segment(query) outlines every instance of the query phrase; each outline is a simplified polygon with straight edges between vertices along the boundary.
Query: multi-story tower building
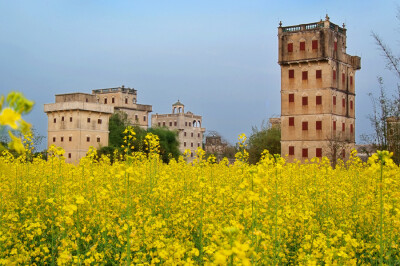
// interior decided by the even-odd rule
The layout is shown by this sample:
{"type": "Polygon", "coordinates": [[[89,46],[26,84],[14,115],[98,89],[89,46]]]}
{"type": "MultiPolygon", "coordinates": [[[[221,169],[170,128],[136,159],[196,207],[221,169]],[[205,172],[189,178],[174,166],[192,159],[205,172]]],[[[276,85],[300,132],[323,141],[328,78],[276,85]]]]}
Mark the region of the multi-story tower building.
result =
{"type": "Polygon", "coordinates": [[[131,124],[133,125],[137,125],[145,129],[149,128],[148,127],[148,117],[150,112],[152,112],[152,105],[137,104],[137,90],[130,88],[125,88],[123,84],[121,87],[113,88],[101,89],[93,90],[92,94],[96,95],[99,103],[114,106],[114,111],[121,111],[126,113],[131,124]]]}
{"type": "Polygon", "coordinates": [[[147,105],[137,104],[137,89],[121,87],[95,90],[91,94],[81,93],[74,93],[55,95],[56,102],[51,104],[44,104],[44,110],[48,116],[48,147],[53,144],[64,149],[67,163],[77,162],[81,158],[85,156],[90,146],[97,148],[104,146],[108,146],[109,132],[109,117],[116,111],[125,112],[129,120],[132,125],[138,125],[143,128],[147,129],[148,125],[148,116],[152,109],[152,105],[147,105]]]}
{"type": "Polygon", "coordinates": [[[302,161],[309,158],[326,156],[335,161],[339,157],[346,159],[355,143],[355,72],[361,68],[361,57],[348,55],[346,51],[346,29],[330,22],[327,15],[325,21],[307,24],[284,27],[280,24],[278,29],[279,49],[279,57],[278,62],[281,68],[281,148],[283,156],[288,155],[290,161],[297,159],[302,161]]]}
{"type": "Polygon", "coordinates": [[[193,157],[197,148],[202,146],[203,135],[206,129],[201,127],[202,121],[202,117],[194,114],[190,112],[184,112],[184,105],[179,101],[172,105],[172,114],[156,114],[151,116],[151,121],[152,127],[166,127],[172,130],[176,130],[178,134],[179,145],[179,149],[182,153],[188,148],[191,152],[191,157],[193,157]]]}
{"type": "Polygon", "coordinates": [[[56,102],[51,104],[44,104],[44,110],[48,116],[48,146],[55,145],[64,149],[66,161],[70,163],[79,161],[79,159],[85,156],[90,146],[97,148],[108,145],[108,139],[109,133],[108,129],[109,119],[114,111],[114,107],[109,105],[98,104],[95,95],[80,93],[59,94],[55,96],[56,102]]]}

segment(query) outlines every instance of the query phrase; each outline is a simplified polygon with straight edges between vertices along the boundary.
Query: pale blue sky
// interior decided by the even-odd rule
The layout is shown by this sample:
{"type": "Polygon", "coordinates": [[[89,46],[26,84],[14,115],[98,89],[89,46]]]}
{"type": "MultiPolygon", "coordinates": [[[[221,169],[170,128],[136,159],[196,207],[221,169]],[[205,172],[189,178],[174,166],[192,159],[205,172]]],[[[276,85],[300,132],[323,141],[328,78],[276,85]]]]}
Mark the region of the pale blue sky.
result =
{"type": "Polygon", "coordinates": [[[318,1],[204,0],[200,1],[178,0],[161,1],[145,0],[115,1],[89,0],[39,1],[0,0],[0,94],[13,90],[21,91],[36,103],[35,109],[27,118],[43,135],[47,135],[47,118],[43,110],[43,103],[53,103],[55,94],[73,92],[89,92],[93,89],[113,87],[124,85],[138,90],[138,102],[153,105],[153,113],[166,113],[171,111],[171,104],[180,99],[185,105],[186,110],[203,116],[203,125],[208,130],[216,130],[233,144],[238,134],[243,132],[249,135],[252,126],[260,126],[262,121],[280,114],[280,71],[277,62],[277,29],[280,19],[284,26],[320,21],[328,13],[332,22],[340,25],[344,22],[347,28],[347,53],[362,57],[362,69],[356,73],[356,135],[369,132],[370,125],[366,115],[372,111],[367,93],[378,90],[377,75],[383,75],[390,95],[396,82],[388,71],[371,35],[372,30],[378,32],[395,52],[399,51],[399,24],[396,18],[398,1],[318,1]]]}

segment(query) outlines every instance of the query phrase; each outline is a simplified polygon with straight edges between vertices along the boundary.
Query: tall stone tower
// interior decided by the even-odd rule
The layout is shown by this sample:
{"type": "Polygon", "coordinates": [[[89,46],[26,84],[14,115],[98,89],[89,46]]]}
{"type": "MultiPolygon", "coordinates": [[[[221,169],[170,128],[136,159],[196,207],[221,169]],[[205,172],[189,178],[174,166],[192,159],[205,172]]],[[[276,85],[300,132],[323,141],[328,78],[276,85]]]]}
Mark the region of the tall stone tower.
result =
{"type": "Polygon", "coordinates": [[[303,161],[310,158],[326,156],[335,162],[339,158],[347,159],[355,143],[355,72],[361,68],[361,57],[346,54],[346,29],[330,22],[327,15],[325,21],[307,24],[284,27],[280,24],[278,29],[279,47],[279,57],[278,62],[281,67],[281,148],[283,156],[288,155],[289,161],[296,159],[303,161]]]}

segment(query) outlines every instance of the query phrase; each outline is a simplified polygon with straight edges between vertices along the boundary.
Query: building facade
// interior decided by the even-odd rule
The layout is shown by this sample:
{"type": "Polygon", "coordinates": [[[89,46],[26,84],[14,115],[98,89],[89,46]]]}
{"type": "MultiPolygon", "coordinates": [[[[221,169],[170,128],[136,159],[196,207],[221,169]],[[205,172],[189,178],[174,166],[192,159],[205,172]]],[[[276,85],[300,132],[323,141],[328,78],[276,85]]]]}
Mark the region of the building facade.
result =
{"type": "Polygon", "coordinates": [[[346,159],[355,144],[355,72],[361,68],[361,58],[357,56],[351,56],[346,53],[346,29],[330,22],[327,15],[325,20],[320,22],[284,27],[280,24],[278,29],[279,57],[278,62],[281,68],[281,148],[283,156],[288,155],[289,162],[295,159],[303,161],[310,158],[326,156],[333,160],[340,158],[346,159]]]}
{"type": "Polygon", "coordinates": [[[44,105],[44,110],[48,117],[48,147],[54,145],[61,147],[65,150],[66,161],[70,163],[77,162],[85,156],[90,146],[97,148],[104,146],[108,146],[109,132],[109,119],[114,112],[118,111],[126,113],[131,124],[139,126],[146,129],[148,128],[149,114],[152,110],[152,105],[147,105],[137,104],[137,89],[121,87],[95,90],[91,94],[81,93],[76,93],[60,94],[55,96],[55,103],[44,105]]]}
{"type": "Polygon", "coordinates": [[[90,146],[97,148],[108,145],[108,139],[109,133],[108,129],[109,119],[114,111],[114,107],[97,103],[96,95],[81,93],[71,93],[67,94],[56,95],[56,102],[51,104],[44,104],[44,110],[48,117],[48,147],[55,145],[64,149],[66,161],[70,163],[77,162],[81,158],[85,156],[90,146]]]}
{"type": "Polygon", "coordinates": [[[152,105],[137,104],[137,90],[130,88],[125,88],[123,84],[121,87],[113,88],[101,89],[93,90],[92,94],[96,96],[99,103],[113,106],[115,111],[121,111],[127,114],[131,125],[137,125],[145,129],[149,128],[148,127],[149,119],[149,113],[152,112],[152,105]]]}
{"type": "Polygon", "coordinates": [[[193,157],[195,155],[195,151],[198,147],[202,147],[203,135],[206,129],[201,127],[202,123],[202,117],[194,114],[190,112],[185,113],[184,109],[184,105],[179,101],[172,105],[172,113],[168,114],[155,114],[151,116],[151,123],[152,127],[166,127],[171,130],[176,130],[178,134],[179,145],[179,149],[183,154],[186,149],[191,151],[190,157],[193,157]]]}

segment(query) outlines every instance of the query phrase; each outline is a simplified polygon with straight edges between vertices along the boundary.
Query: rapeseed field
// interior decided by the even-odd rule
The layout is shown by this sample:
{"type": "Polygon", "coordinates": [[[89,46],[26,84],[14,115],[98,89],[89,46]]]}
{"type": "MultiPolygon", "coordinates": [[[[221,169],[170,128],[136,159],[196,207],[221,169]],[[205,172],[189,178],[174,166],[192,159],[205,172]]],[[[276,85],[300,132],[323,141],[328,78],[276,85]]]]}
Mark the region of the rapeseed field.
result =
{"type": "Polygon", "coordinates": [[[38,158],[28,161],[26,156],[15,158],[6,152],[0,158],[0,264],[59,265],[114,265],[118,264],[169,265],[277,265],[288,264],[311,265],[374,265],[380,263],[394,265],[400,263],[400,169],[391,161],[389,152],[380,152],[372,156],[367,164],[362,162],[353,154],[349,161],[333,169],[327,159],[314,159],[306,163],[286,163],[283,158],[266,153],[257,165],[248,165],[242,134],[241,150],[234,165],[224,160],[217,164],[212,156],[206,160],[200,148],[193,164],[186,163],[183,157],[168,164],[162,163],[157,152],[157,136],[149,135],[147,139],[149,153],[126,153],[121,161],[116,154],[112,165],[107,157],[97,158],[94,149],[76,165],[65,163],[62,150],[52,146],[48,160],[38,158]]]}

